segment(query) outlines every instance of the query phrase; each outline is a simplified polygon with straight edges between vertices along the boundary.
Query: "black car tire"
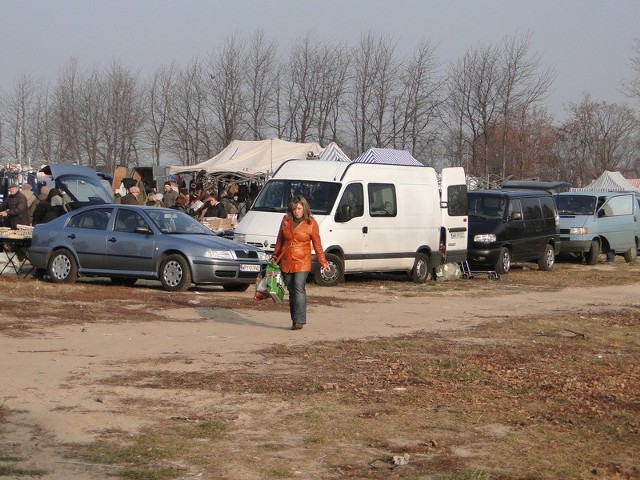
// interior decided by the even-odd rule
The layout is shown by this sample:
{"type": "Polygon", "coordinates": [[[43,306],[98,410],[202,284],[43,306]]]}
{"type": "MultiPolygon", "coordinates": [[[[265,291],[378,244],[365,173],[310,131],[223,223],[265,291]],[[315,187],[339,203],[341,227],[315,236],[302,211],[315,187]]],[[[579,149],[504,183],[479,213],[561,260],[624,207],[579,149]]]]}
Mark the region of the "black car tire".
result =
{"type": "Polygon", "coordinates": [[[159,277],[163,288],[167,291],[185,291],[189,289],[191,285],[191,273],[188,263],[184,257],[178,254],[173,254],[168,256],[161,262],[159,272],[159,277]]]}
{"type": "Polygon", "coordinates": [[[495,271],[500,275],[507,274],[511,267],[511,255],[510,250],[506,247],[501,247],[498,259],[495,265],[495,271]]]}
{"type": "Polygon", "coordinates": [[[549,244],[546,244],[543,256],[538,259],[538,266],[541,271],[550,271],[553,269],[555,262],[555,255],[553,246],[549,244]]]}
{"type": "Polygon", "coordinates": [[[222,286],[225,291],[236,292],[243,292],[247,290],[250,286],[250,284],[226,284],[222,286]]]}
{"type": "Polygon", "coordinates": [[[71,252],[65,249],[61,249],[56,251],[55,251],[49,260],[47,271],[49,276],[54,283],[73,283],[77,281],[78,275],[78,270],[77,263],[71,252]]]}
{"type": "Polygon", "coordinates": [[[590,250],[584,254],[584,258],[587,265],[596,265],[597,261],[600,254],[600,244],[598,240],[592,240],[590,250]]]}
{"type": "Polygon", "coordinates": [[[344,276],[344,265],[340,257],[334,254],[328,253],[326,256],[327,263],[329,264],[330,269],[328,273],[323,272],[320,265],[318,269],[315,273],[313,278],[316,283],[321,286],[334,286],[341,282],[344,276]]]}
{"type": "Polygon", "coordinates": [[[119,286],[133,287],[136,283],[137,282],[137,278],[122,277],[110,277],[112,284],[119,286]]]}
{"type": "Polygon", "coordinates": [[[629,249],[624,253],[624,258],[625,262],[630,263],[632,263],[636,261],[637,255],[637,247],[633,247],[629,249]]]}
{"type": "Polygon", "coordinates": [[[430,275],[430,264],[428,256],[419,252],[416,256],[413,268],[410,275],[412,281],[417,284],[423,284],[429,279],[430,275]]]}

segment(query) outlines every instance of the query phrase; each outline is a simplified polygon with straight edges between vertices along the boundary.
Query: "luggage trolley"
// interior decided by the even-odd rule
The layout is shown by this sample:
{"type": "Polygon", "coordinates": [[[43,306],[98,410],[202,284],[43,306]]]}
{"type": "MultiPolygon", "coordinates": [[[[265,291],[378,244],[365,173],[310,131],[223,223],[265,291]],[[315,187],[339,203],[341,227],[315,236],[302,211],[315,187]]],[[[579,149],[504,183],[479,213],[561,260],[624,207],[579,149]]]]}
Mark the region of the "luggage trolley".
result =
{"type": "Polygon", "coordinates": [[[489,280],[500,280],[500,274],[495,271],[472,271],[469,266],[468,261],[464,261],[459,263],[460,268],[462,273],[462,278],[467,279],[472,279],[479,275],[486,275],[489,280]]]}

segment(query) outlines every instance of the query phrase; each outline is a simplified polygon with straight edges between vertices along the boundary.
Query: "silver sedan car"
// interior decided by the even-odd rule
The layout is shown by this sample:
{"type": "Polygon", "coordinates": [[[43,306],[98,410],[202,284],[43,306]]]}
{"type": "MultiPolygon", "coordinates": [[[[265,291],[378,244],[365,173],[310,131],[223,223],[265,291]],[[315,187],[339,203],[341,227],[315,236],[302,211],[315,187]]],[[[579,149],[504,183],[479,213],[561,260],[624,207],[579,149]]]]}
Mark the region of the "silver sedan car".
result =
{"type": "Polygon", "coordinates": [[[260,249],[219,237],[203,225],[186,214],[173,209],[113,204],[84,207],[34,227],[31,244],[27,254],[37,273],[47,274],[54,283],[73,283],[79,276],[94,277],[110,277],[113,283],[121,285],[133,285],[137,279],[159,280],[166,291],[185,291],[193,284],[207,284],[222,285],[226,291],[243,291],[253,284],[268,260],[267,254],[260,249]]]}

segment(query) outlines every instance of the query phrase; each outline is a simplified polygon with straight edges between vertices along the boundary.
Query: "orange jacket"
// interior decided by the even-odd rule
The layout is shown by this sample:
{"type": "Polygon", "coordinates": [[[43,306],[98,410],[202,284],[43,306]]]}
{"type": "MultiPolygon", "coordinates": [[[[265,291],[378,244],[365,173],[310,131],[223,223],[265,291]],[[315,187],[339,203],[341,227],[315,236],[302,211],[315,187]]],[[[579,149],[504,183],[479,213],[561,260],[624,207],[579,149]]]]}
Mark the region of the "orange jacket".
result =
{"type": "Polygon", "coordinates": [[[292,218],[287,214],[283,219],[281,223],[273,256],[279,259],[279,265],[282,271],[287,273],[304,272],[311,272],[311,243],[313,246],[318,262],[323,268],[327,267],[327,263],[322,246],[319,234],[319,228],[316,220],[312,218],[308,221],[303,221],[294,228],[294,223],[292,218]]]}

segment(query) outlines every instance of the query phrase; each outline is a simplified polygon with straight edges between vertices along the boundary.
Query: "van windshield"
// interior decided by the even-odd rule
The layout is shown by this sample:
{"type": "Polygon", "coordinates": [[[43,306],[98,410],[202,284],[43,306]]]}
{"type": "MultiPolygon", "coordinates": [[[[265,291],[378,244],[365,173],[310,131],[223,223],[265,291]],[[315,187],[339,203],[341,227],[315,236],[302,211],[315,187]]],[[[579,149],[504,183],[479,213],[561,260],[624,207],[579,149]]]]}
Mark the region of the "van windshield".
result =
{"type": "Polygon", "coordinates": [[[506,204],[506,197],[498,195],[478,195],[468,195],[468,216],[472,218],[488,220],[500,220],[503,218],[506,204]]]}
{"type": "Polygon", "coordinates": [[[314,215],[326,215],[330,214],[342,184],[338,183],[300,180],[270,179],[266,184],[256,199],[251,210],[262,211],[268,211],[286,213],[292,198],[297,195],[302,195],[309,203],[311,211],[314,215]]]}
{"type": "Polygon", "coordinates": [[[558,195],[556,198],[556,203],[559,215],[592,215],[595,213],[596,205],[596,196],[578,195],[558,195]]]}

